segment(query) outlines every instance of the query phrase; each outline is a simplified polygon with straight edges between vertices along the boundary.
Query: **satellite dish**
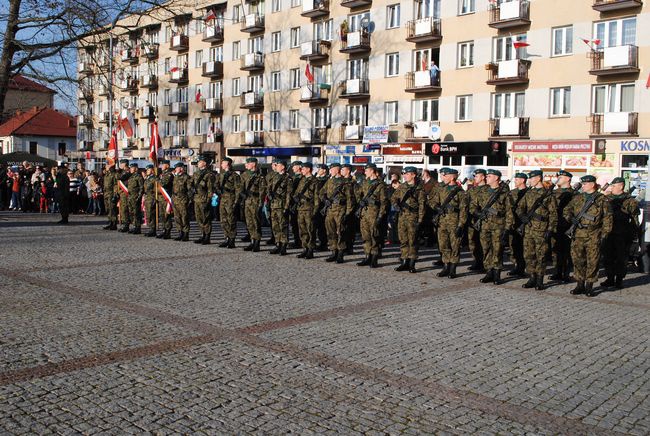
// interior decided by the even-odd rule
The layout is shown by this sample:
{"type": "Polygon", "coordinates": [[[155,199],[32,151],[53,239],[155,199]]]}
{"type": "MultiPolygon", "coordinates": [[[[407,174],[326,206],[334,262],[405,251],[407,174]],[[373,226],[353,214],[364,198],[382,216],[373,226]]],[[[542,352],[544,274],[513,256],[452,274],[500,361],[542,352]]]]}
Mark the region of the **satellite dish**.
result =
{"type": "Polygon", "coordinates": [[[369,17],[364,17],[360,22],[360,27],[364,29],[367,29],[370,23],[369,17]]]}
{"type": "Polygon", "coordinates": [[[373,21],[374,22],[370,22],[368,27],[368,31],[369,33],[373,33],[375,29],[375,22],[373,21]]]}

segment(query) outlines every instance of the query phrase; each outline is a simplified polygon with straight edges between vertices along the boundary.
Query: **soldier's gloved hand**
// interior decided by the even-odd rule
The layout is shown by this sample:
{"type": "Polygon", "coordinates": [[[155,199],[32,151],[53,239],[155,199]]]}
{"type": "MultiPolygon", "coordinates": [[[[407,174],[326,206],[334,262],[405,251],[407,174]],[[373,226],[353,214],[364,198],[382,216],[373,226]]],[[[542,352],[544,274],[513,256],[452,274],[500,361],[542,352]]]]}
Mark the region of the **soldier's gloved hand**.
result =
{"type": "Polygon", "coordinates": [[[455,231],[455,235],[457,238],[461,238],[463,235],[464,229],[462,227],[458,227],[455,231]]]}

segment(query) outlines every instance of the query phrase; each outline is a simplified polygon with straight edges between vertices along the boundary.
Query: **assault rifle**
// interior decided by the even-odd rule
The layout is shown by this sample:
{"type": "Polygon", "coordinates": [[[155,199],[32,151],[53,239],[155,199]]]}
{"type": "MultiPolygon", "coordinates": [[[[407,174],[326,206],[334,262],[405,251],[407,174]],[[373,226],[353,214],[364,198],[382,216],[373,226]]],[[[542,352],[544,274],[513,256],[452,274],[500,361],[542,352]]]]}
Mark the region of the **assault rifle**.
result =
{"type": "Polygon", "coordinates": [[[553,191],[556,185],[551,184],[549,188],[545,189],[544,193],[536,199],[531,208],[525,215],[519,217],[521,224],[516,230],[518,234],[523,236],[526,225],[534,219],[540,219],[540,216],[536,213],[537,209],[541,206],[546,199],[553,195],[553,191]]]}
{"type": "Polygon", "coordinates": [[[322,216],[326,216],[329,209],[333,204],[334,202],[338,200],[338,199],[341,194],[346,182],[341,182],[339,186],[337,186],[336,190],[330,200],[326,195],[323,201],[324,205],[321,209],[320,212],[322,216]]]}
{"type": "MultiPolygon", "coordinates": [[[[289,214],[296,214],[297,210],[305,196],[306,191],[309,189],[313,182],[306,181],[301,191],[295,195],[291,197],[291,201],[289,209],[289,214]]],[[[313,176],[309,177],[312,178],[313,176]]]]}
{"type": "Polygon", "coordinates": [[[434,208],[433,209],[433,216],[432,218],[434,227],[438,227],[440,218],[451,210],[450,203],[459,192],[463,191],[463,185],[467,182],[468,178],[465,178],[460,184],[453,188],[446,198],[444,202],[440,205],[434,208]]]}
{"type": "Polygon", "coordinates": [[[484,207],[475,215],[476,221],[471,225],[476,231],[480,231],[482,226],[482,222],[486,219],[491,215],[496,215],[499,213],[492,207],[496,202],[501,194],[505,192],[505,189],[508,189],[509,179],[500,183],[499,187],[491,196],[488,200],[484,207]]]}
{"type": "Polygon", "coordinates": [[[412,207],[411,209],[407,204],[406,206],[406,201],[412,196],[415,191],[417,184],[415,184],[410,188],[409,188],[396,206],[394,207],[397,212],[400,213],[402,212],[404,208],[408,208],[411,212],[412,211],[412,207]]]}
{"type": "Polygon", "coordinates": [[[355,216],[359,219],[364,209],[368,207],[370,203],[370,199],[376,190],[382,182],[381,181],[377,181],[369,190],[362,200],[359,203],[357,208],[355,212],[355,216]]]}
{"type": "MultiPolygon", "coordinates": [[[[595,218],[586,214],[589,209],[595,202],[598,197],[598,192],[596,191],[585,203],[579,212],[571,221],[571,225],[569,229],[564,233],[569,239],[573,240],[575,237],[576,229],[583,228],[580,222],[584,217],[592,222],[595,218]]],[[[610,184],[606,184],[603,188],[605,191],[610,184]]]]}

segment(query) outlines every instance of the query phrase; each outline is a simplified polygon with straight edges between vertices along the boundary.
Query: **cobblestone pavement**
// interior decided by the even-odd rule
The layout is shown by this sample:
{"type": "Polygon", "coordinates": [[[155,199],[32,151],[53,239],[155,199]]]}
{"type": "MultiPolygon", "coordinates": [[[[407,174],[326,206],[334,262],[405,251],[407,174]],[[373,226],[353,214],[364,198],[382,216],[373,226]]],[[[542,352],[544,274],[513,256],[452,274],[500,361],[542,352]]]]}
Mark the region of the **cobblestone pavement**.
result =
{"type": "MultiPolygon", "coordinates": [[[[0,434],[117,434],[132,433],[275,434],[284,433],[401,434],[650,434],[650,283],[645,275],[631,274],[623,291],[605,292],[592,299],[569,296],[570,285],[554,285],[542,292],[521,289],[521,279],[497,287],[480,284],[463,263],[458,280],[436,279],[432,251],[424,250],[418,274],[396,273],[397,249],[389,247],[379,269],[357,268],[360,250],[342,265],[324,263],[324,252],[311,261],[279,256],[225,249],[102,231],[98,218],[73,216],[71,226],[55,226],[53,217],[0,212],[0,434]]],[[[221,241],[218,229],[212,241],[221,241]]]]}

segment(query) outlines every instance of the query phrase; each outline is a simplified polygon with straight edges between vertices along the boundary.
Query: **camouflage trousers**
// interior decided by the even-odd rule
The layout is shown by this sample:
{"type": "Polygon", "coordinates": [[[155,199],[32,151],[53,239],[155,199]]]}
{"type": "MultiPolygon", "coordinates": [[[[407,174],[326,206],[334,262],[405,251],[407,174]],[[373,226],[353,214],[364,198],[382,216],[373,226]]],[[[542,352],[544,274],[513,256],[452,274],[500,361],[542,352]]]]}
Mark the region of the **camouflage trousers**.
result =
{"type": "Polygon", "coordinates": [[[297,214],[298,225],[301,243],[303,248],[310,249],[314,249],[315,245],[315,230],[313,214],[314,214],[313,210],[309,209],[299,210],[297,214]]]}
{"type": "Polygon", "coordinates": [[[594,283],[598,280],[598,275],[600,251],[601,238],[599,233],[586,238],[578,238],[574,239],[571,245],[571,255],[574,266],[574,275],[576,280],[590,283],[594,283]]]}
{"type": "Polygon", "coordinates": [[[151,198],[145,197],[145,215],[147,222],[148,227],[155,230],[157,222],[160,218],[160,216],[157,217],[157,203],[155,197],[151,198]]]}
{"type": "Polygon", "coordinates": [[[189,221],[188,204],[187,199],[173,198],[173,205],[174,219],[177,231],[187,233],[189,233],[190,229],[189,221]]]}
{"type": "Polygon", "coordinates": [[[119,212],[120,220],[123,225],[129,225],[131,222],[131,217],[129,212],[128,197],[123,191],[120,195],[119,206],[119,212]]]}
{"type": "Polygon", "coordinates": [[[140,228],[142,223],[142,197],[128,197],[128,208],[131,224],[133,224],[136,228],[140,228]]]}
{"type": "Polygon", "coordinates": [[[325,221],[326,231],[327,229],[328,245],[329,249],[333,251],[338,250],[346,250],[346,245],[344,239],[344,224],[345,209],[340,207],[335,207],[333,206],[329,208],[325,221]]]}
{"type": "Polygon", "coordinates": [[[441,222],[438,228],[437,232],[438,246],[442,256],[442,260],[445,264],[449,263],[456,264],[460,262],[460,252],[461,238],[456,236],[456,230],[458,227],[457,223],[451,222],[441,222]]]}
{"type": "Polygon", "coordinates": [[[104,203],[109,222],[114,225],[116,225],[118,220],[118,211],[117,204],[112,200],[112,196],[108,195],[104,195],[104,203]]]}
{"type": "Polygon", "coordinates": [[[209,201],[194,200],[194,209],[196,221],[198,226],[200,230],[203,234],[212,234],[212,221],[211,206],[209,201]]]}
{"type": "Polygon", "coordinates": [[[168,213],[167,208],[168,204],[165,200],[159,197],[158,204],[159,217],[160,221],[159,223],[164,231],[171,232],[173,225],[173,208],[168,213]]]}
{"type": "Polygon", "coordinates": [[[501,241],[503,229],[487,229],[483,227],[480,232],[480,245],[483,255],[483,264],[486,269],[503,269],[503,264],[502,258],[503,256],[503,245],[501,241]]]}
{"type": "Polygon", "coordinates": [[[220,221],[224,234],[226,238],[234,239],[236,236],[236,210],[235,206],[234,201],[226,199],[222,197],[219,206],[220,221]]]}
{"type": "Polygon", "coordinates": [[[468,241],[469,249],[473,259],[480,262],[484,257],[484,252],[482,248],[480,233],[472,227],[470,225],[468,228],[468,241]]]}
{"type": "Polygon", "coordinates": [[[244,208],[245,210],[245,220],[248,231],[252,240],[261,240],[262,237],[261,232],[261,226],[260,209],[259,200],[255,197],[246,199],[244,208]]]}
{"type": "Polygon", "coordinates": [[[377,224],[378,214],[378,209],[374,207],[367,207],[362,213],[360,221],[360,228],[361,234],[364,244],[364,251],[366,255],[379,255],[380,243],[381,243],[380,232],[380,228],[377,224]]]}
{"type": "Polygon", "coordinates": [[[526,272],[529,274],[534,274],[541,275],[545,274],[547,263],[546,263],[548,251],[548,242],[544,237],[544,232],[539,232],[527,231],[523,240],[524,250],[524,257],[526,265],[526,272]]]}
{"type": "Polygon", "coordinates": [[[418,251],[418,228],[417,215],[409,212],[403,212],[399,215],[398,224],[398,236],[400,243],[400,251],[401,253],[400,258],[404,260],[410,259],[415,260],[417,259],[418,251]]]}
{"type": "Polygon", "coordinates": [[[289,220],[285,214],[283,209],[278,208],[274,209],[271,209],[270,218],[273,235],[276,242],[276,244],[283,244],[288,243],[288,228],[289,220]]]}
{"type": "Polygon", "coordinates": [[[518,267],[525,267],[524,250],[524,243],[522,235],[515,231],[511,233],[509,240],[511,252],[511,262],[518,267]]]}

